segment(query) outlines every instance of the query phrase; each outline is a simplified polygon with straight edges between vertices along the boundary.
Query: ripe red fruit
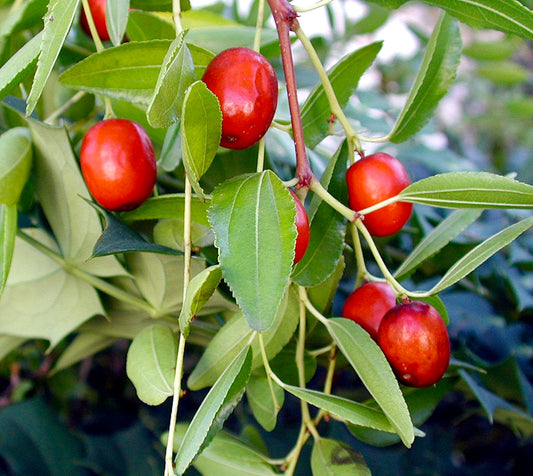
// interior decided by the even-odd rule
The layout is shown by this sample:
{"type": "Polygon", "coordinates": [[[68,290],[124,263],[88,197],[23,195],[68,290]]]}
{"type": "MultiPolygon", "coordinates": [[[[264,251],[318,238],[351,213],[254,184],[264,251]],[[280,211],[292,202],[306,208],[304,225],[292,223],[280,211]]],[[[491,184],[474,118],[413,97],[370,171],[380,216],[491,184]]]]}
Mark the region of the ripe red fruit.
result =
{"type": "MultiPolygon", "coordinates": [[[[377,153],[366,157],[356,162],[348,169],[346,177],[348,188],[350,208],[356,211],[360,211],[398,194],[411,183],[403,164],[395,158],[385,153],[377,153]]],[[[412,210],[412,204],[405,202],[395,202],[364,216],[364,224],[372,236],[388,236],[400,231],[410,217],[412,210]]]]}
{"type": "MultiPolygon", "coordinates": [[[[106,20],[106,4],[107,0],[88,0],[89,5],[92,16],[95,24],[98,35],[102,41],[109,41],[110,37],[107,29],[106,20]]],[[[83,7],[80,18],[80,23],[84,31],[91,37],[91,34],[87,18],[83,7]]]]}
{"type": "Polygon", "coordinates": [[[381,321],[386,312],[396,305],[396,296],[389,284],[385,282],[368,282],[359,287],[349,295],[344,304],[342,316],[352,320],[363,327],[370,335],[375,340],[377,340],[378,329],[381,321]]]}
{"type": "Polygon", "coordinates": [[[449,365],[450,355],[450,345],[448,333],[445,324],[437,310],[425,302],[414,301],[397,305],[386,313],[381,322],[378,332],[378,344],[387,358],[399,381],[409,386],[416,387],[425,387],[430,386],[440,380],[449,365]]]}
{"type": "Polygon", "coordinates": [[[225,50],[216,56],[208,65],[202,79],[206,84],[210,91],[216,95],[220,103],[222,114],[222,131],[221,146],[232,149],[243,149],[251,146],[260,140],[268,129],[273,119],[277,105],[278,91],[278,84],[274,69],[264,56],[248,48],[239,47],[225,50]]]}
{"type": "Polygon", "coordinates": [[[294,265],[297,263],[303,258],[308,246],[310,238],[310,229],[307,212],[303,204],[294,192],[289,189],[289,191],[293,197],[296,205],[296,217],[295,222],[297,230],[297,235],[295,249],[294,265]]]}
{"type": "Polygon", "coordinates": [[[154,150],[149,136],[139,124],[126,119],[110,119],[99,122],[88,131],[83,140],[80,153],[80,160],[81,170],[89,191],[97,202],[106,209],[114,211],[124,211],[136,208],[149,198],[156,182],[156,163],[154,150]]]}

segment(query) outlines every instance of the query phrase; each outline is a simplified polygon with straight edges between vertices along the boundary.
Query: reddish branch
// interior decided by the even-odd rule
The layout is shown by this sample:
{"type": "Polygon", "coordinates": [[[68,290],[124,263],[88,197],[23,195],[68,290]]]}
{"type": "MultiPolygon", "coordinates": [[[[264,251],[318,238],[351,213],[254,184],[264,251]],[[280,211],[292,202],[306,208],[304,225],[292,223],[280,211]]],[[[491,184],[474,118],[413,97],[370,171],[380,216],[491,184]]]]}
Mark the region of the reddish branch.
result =
{"type": "Polygon", "coordinates": [[[293,136],[295,144],[297,164],[296,167],[296,176],[299,181],[297,187],[308,187],[313,177],[306,151],[303,129],[297,95],[297,87],[291,46],[290,31],[296,31],[299,26],[297,18],[297,14],[290,3],[286,0],[268,0],[277,28],[280,43],[282,60],[287,88],[287,92],[291,117],[293,136]]]}

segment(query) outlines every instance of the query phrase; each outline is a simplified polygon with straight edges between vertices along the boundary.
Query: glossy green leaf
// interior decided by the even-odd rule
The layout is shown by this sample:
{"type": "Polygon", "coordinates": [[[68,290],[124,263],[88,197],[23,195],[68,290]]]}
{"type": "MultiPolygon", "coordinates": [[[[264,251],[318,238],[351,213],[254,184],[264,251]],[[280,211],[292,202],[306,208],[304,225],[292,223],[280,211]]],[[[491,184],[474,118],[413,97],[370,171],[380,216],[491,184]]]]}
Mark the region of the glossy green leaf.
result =
{"type": "Polygon", "coordinates": [[[406,103],[401,112],[390,135],[390,142],[403,142],[420,130],[427,122],[433,114],[441,98],[446,94],[454,80],[461,56],[461,49],[462,45],[460,32],[456,20],[447,14],[442,14],[434,29],[426,50],[421,66],[406,103]]]}
{"type": "Polygon", "coordinates": [[[383,353],[369,335],[359,326],[349,319],[341,318],[333,318],[328,320],[328,330],[345,356],[359,376],[367,389],[383,411],[406,447],[410,447],[414,439],[414,429],[410,417],[408,409],[396,379],[383,353]]]}
{"type": "MultiPolygon", "coordinates": [[[[310,225],[310,243],[304,256],[293,269],[292,280],[303,286],[316,286],[325,281],[335,270],[342,256],[346,227],[346,219],[317,196],[314,196],[309,207],[310,225]]],[[[346,140],[331,159],[326,170],[323,174],[321,180],[322,185],[336,198],[340,201],[346,203],[347,199],[346,168],[348,153],[348,148],[346,140]]]]}
{"type": "Polygon", "coordinates": [[[161,152],[158,161],[158,167],[168,172],[174,171],[180,163],[182,158],[181,141],[181,124],[178,122],[171,124],[167,129],[161,152]]]}
{"type": "Polygon", "coordinates": [[[130,0],[116,0],[114,1],[106,2],[106,24],[112,44],[116,46],[120,44],[123,40],[127,25],[130,6],[130,0]]]}
{"type": "Polygon", "coordinates": [[[284,402],[284,390],[272,381],[273,388],[279,408],[276,408],[271,392],[269,383],[265,373],[257,375],[252,375],[248,383],[246,390],[247,399],[253,414],[258,423],[267,431],[271,431],[276,427],[278,413],[284,402]]]}
{"type": "Polygon", "coordinates": [[[39,56],[40,48],[44,32],[40,32],[31,39],[8,60],[0,69],[0,98],[4,98],[16,84],[20,82],[30,73],[37,62],[39,56]]]}
{"type": "Polygon", "coordinates": [[[155,324],[142,330],[133,340],[127,353],[126,370],[129,378],[135,387],[139,399],[149,405],[158,405],[164,402],[168,397],[173,395],[173,386],[177,355],[177,340],[169,326],[161,324],[155,324]]]}
{"type": "MultiPolygon", "coordinates": [[[[154,227],[153,232],[153,239],[155,243],[163,246],[181,251],[185,250],[184,226],[185,221],[181,218],[160,220],[154,227]]],[[[191,245],[193,249],[208,247],[214,245],[214,235],[210,227],[195,222],[191,222],[190,227],[190,237],[191,245]]]]}
{"type": "MultiPolygon", "coordinates": [[[[286,344],[283,348],[270,362],[271,367],[275,374],[286,384],[297,386],[299,385],[299,373],[296,361],[296,344],[294,339],[286,344]]],[[[303,364],[304,372],[304,378],[306,383],[310,381],[316,373],[317,367],[317,357],[305,351],[303,364]]]]}
{"type": "Polygon", "coordinates": [[[205,195],[199,181],[204,174],[209,168],[219,147],[221,136],[222,114],[217,97],[209,90],[204,82],[198,80],[186,90],[181,115],[181,147],[183,155],[182,161],[189,180],[196,193],[203,199],[205,195]]]}
{"type": "MultiPolygon", "coordinates": [[[[256,27],[248,27],[242,26],[236,27],[218,26],[213,27],[195,28],[191,29],[188,35],[188,41],[216,54],[226,49],[233,47],[246,47],[253,48],[256,27]]],[[[268,28],[263,28],[261,38],[261,47],[277,40],[277,34],[275,30],[268,28]]]]}
{"type": "Polygon", "coordinates": [[[26,114],[29,115],[33,112],[42,93],[64,43],[73,21],[77,13],[80,0],[52,0],[49,4],[48,10],[44,18],[44,30],[37,67],[32,86],[27,99],[27,105],[26,114]]]}
{"type": "Polygon", "coordinates": [[[395,432],[395,430],[383,412],[378,409],[371,408],[364,404],[358,403],[342,397],[317,391],[293,386],[285,385],[283,389],[312,405],[324,410],[339,419],[353,424],[388,432],[395,432]]]}
{"type": "Polygon", "coordinates": [[[242,397],[251,372],[252,353],[250,347],[246,345],[217,380],[205,398],[195,414],[184,436],[175,458],[175,473],[181,476],[194,460],[211,441],[222,426],[242,397]]]}
{"type": "Polygon", "coordinates": [[[311,457],[311,467],[313,476],[371,476],[371,472],[366,463],[362,454],[342,442],[331,439],[321,438],[314,441],[311,457]]]}
{"type": "Polygon", "coordinates": [[[459,281],[479,266],[498,251],[509,244],[533,225],[533,217],[529,217],[514,224],[497,233],[481,243],[465,255],[450,268],[439,282],[431,289],[430,294],[436,294],[459,281]]]}
{"type": "Polygon", "coordinates": [[[450,172],[429,177],[411,184],[399,194],[398,200],[439,207],[458,208],[518,208],[529,209],[533,208],[533,186],[508,177],[484,172],[450,172]]]}
{"type": "MultiPolygon", "coordinates": [[[[373,62],[381,49],[382,43],[377,42],[366,46],[347,55],[328,71],[328,76],[340,105],[344,107],[357,87],[360,78],[373,62]]],[[[307,148],[315,148],[330,132],[330,123],[331,109],[323,87],[320,82],[311,92],[302,107],[301,114],[307,148]]]]}
{"type": "Polygon", "coordinates": [[[14,250],[15,240],[17,229],[17,208],[15,204],[12,205],[0,204],[0,298],[3,292],[8,276],[11,265],[14,250]]]}
{"type": "Polygon", "coordinates": [[[279,307],[288,285],[293,262],[296,234],[294,202],[290,194],[279,178],[270,170],[260,173],[236,177],[225,182],[215,189],[209,214],[209,220],[215,233],[215,243],[219,251],[219,259],[225,280],[230,287],[251,328],[260,332],[266,331],[274,324],[279,307]]]}
{"type": "Polygon", "coordinates": [[[33,151],[30,133],[28,128],[18,127],[7,130],[0,137],[0,204],[15,205],[18,201],[21,193],[29,177],[33,160],[33,151]]]}
{"type": "MultiPolygon", "coordinates": [[[[279,474],[272,467],[268,462],[268,457],[262,454],[253,448],[246,442],[242,439],[229,433],[229,432],[222,430],[215,436],[211,442],[198,456],[193,464],[196,469],[205,475],[224,474],[230,475],[238,471],[239,476],[275,476],[279,474]]],[[[177,451],[186,433],[187,427],[185,424],[177,424],[174,440],[174,450],[177,451]]],[[[166,440],[162,442],[166,445],[166,440]]]]}
{"type": "Polygon", "coordinates": [[[318,285],[311,287],[307,289],[308,297],[315,308],[324,315],[328,315],[328,312],[332,304],[345,270],[345,263],[344,256],[341,254],[341,259],[338,261],[337,266],[331,275],[324,281],[318,285]]]}
{"type": "Polygon", "coordinates": [[[192,318],[203,308],[218,286],[222,278],[222,273],[219,265],[214,265],[205,269],[191,279],[188,285],[185,297],[179,318],[179,324],[181,333],[187,338],[190,331],[190,323],[192,318]]]}
{"type": "Polygon", "coordinates": [[[461,209],[453,212],[445,219],[421,241],[405,259],[395,273],[395,277],[400,280],[407,276],[423,262],[439,251],[462,232],[467,227],[475,221],[481,214],[483,210],[477,209],[461,209]]]}
{"type": "Polygon", "coordinates": [[[191,53],[186,43],[184,42],[185,32],[182,32],[182,34],[172,42],[164,59],[150,104],[147,111],[147,117],[150,124],[154,127],[167,127],[178,120],[182,113],[182,106],[186,89],[195,81],[195,75],[194,64],[191,53]]]}
{"type": "Polygon", "coordinates": [[[5,17],[2,18],[2,22],[0,26],[0,38],[3,39],[8,37],[16,33],[35,26],[40,27],[42,26],[42,20],[47,10],[48,0],[29,0],[20,3],[17,8],[11,8],[5,17]]]}
{"type": "MultiPolygon", "coordinates": [[[[197,390],[213,384],[232,360],[248,342],[253,332],[242,313],[237,313],[218,331],[205,350],[189,377],[187,383],[188,387],[192,390],[197,390]]],[[[291,287],[282,302],[280,309],[272,327],[262,335],[268,360],[273,358],[282,350],[292,337],[297,327],[299,316],[299,303],[296,291],[291,287]]],[[[252,344],[253,355],[252,368],[254,369],[262,365],[262,359],[258,339],[255,339],[252,344]]]]}
{"type": "Polygon", "coordinates": [[[126,32],[130,41],[140,42],[155,39],[166,39],[173,40],[176,36],[176,31],[171,19],[162,16],[162,15],[139,10],[130,11],[126,32]]]}

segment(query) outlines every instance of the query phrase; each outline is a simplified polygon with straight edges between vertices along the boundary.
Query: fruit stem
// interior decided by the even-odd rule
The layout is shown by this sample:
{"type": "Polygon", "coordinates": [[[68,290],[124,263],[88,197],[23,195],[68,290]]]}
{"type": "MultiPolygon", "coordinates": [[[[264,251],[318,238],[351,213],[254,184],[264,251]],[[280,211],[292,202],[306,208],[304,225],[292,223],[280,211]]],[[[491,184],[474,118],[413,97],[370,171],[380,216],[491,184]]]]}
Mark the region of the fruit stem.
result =
{"type": "Polygon", "coordinates": [[[358,213],[347,207],[330,194],[322,185],[319,180],[314,177],[310,180],[309,186],[310,190],[317,195],[334,209],[347,218],[351,222],[355,221],[359,217],[358,213]]]}
{"type": "Polygon", "coordinates": [[[305,142],[297,93],[297,87],[291,45],[290,34],[291,30],[296,31],[299,27],[297,19],[297,15],[292,6],[287,0],[268,0],[277,29],[280,44],[283,67],[285,76],[292,127],[293,138],[295,145],[297,165],[296,166],[296,176],[299,181],[297,188],[307,187],[314,177],[313,173],[310,166],[305,147],[305,142]]]}
{"type": "Polygon", "coordinates": [[[312,11],[327,5],[333,2],[333,0],[321,0],[310,6],[304,6],[298,7],[300,6],[294,6],[295,11],[301,13],[312,11]]]}
{"type": "Polygon", "coordinates": [[[344,129],[348,141],[349,161],[351,165],[354,161],[354,149],[361,155],[363,154],[361,145],[357,134],[351,126],[339,103],[328,76],[316,51],[308,37],[299,26],[294,31],[307,52],[310,59],[314,67],[318,74],[330,106],[332,115],[338,119],[344,129]]]}
{"type": "Polygon", "coordinates": [[[263,172],[264,168],[265,148],[265,142],[264,137],[259,141],[258,148],[257,166],[256,170],[258,174],[259,173],[263,172]]]}
{"type": "Polygon", "coordinates": [[[99,36],[94,20],[90,6],[88,0],[82,0],[83,9],[86,16],[91,35],[96,48],[96,51],[99,52],[103,51],[105,49],[103,44],[99,36]]]}
{"type": "Polygon", "coordinates": [[[75,94],[67,101],[54,111],[46,118],[42,121],[48,124],[52,124],[55,119],[68,109],[75,103],[85,96],[88,93],[84,91],[80,91],[75,94]]]}
{"type": "Polygon", "coordinates": [[[260,0],[258,6],[258,10],[256,24],[256,28],[255,32],[253,49],[257,52],[260,52],[262,29],[264,23],[265,11],[265,0],[260,0]]]}
{"type": "Polygon", "coordinates": [[[262,359],[265,367],[270,391],[276,414],[278,413],[281,407],[277,398],[273,384],[273,376],[274,374],[269,366],[268,357],[266,353],[266,350],[262,333],[258,333],[258,337],[262,359]]]}
{"type": "Polygon", "coordinates": [[[183,28],[182,29],[181,14],[181,7],[180,0],[173,0],[172,5],[172,12],[174,24],[175,25],[176,37],[179,37],[182,32],[183,28]]]}
{"type": "Polygon", "coordinates": [[[369,274],[366,265],[362,248],[360,237],[356,227],[352,225],[350,228],[354,249],[354,253],[357,265],[357,271],[355,287],[358,287],[361,283],[361,282],[367,278],[369,274]]]}

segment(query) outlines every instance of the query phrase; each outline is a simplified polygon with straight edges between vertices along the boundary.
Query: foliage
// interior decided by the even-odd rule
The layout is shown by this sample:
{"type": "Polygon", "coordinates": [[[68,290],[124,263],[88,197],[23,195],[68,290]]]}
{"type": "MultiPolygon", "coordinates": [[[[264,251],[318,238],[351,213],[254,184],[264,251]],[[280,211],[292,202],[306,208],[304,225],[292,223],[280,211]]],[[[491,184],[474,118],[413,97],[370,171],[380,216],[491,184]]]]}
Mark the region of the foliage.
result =
{"type": "Polygon", "coordinates": [[[412,455],[441,435],[432,418],[454,398],[474,412],[524,440],[533,435],[533,398],[531,352],[533,186],[532,139],[526,126],[533,118],[530,47],[533,36],[533,12],[516,0],[465,2],[428,1],[419,5],[433,24],[409,26],[419,45],[411,58],[382,60],[382,26],[408,5],[402,0],[356,3],[364,12],[356,20],[348,12],[354,2],[341,0],[313,6],[325,12],[331,31],[310,39],[297,22],[294,7],[283,0],[255,1],[247,15],[218,4],[199,10],[184,0],[124,0],[108,3],[107,20],[111,43],[87,37],[79,25],[80,0],[2,1],[0,21],[0,406],[0,473],[29,474],[41,467],[46,474],[162,474],[220,474],[221,468],[239,468],[239,474],[380,474],[378,447],[394,445],[389,455],[412,455]],[[434,387],[413,390],[398,383],[380,347],[355,322],[339,317],[345,296],[363,281],[388,281],[399,298],[426,300],[439,310],[451,335],[453,360],[444,378],[434,387]],[[112,115],[140,122],[152,139],[158,158],[158,181],[154,196],[134,211],[112,214],[94,205],[78,168],[79,147],[84,134],[95,123],[112,115]],[[215,54],[234,45],[256,48],[275,66],[281,89],[274,123],[259,144],[240,152],[219,148],[222,119],[218,102],[200,78],[215,54]],[[347,207],[346,170],[357,158],[376,149],[395,154],[410,172],[412,184],[374,210],[398,200],[415,204],[412,219],[397,236],[374,239],[359,216],[347,207]],[[113,435],[74,434],[53,411],[71,420],[75,401],[105,401],[105,389],[86,380],[87,365],[100,369],[101,357],[121,374],[121,390],[103,405],[141,408],[113,435]],[[303,259],[293,267],[296,234],[294,201],[286,188],[294,186],[305,201],[311,225],[310,245],[303,259]],[[475,116],[448,117],[459,98],[461,108],[478,111],[475,116]],[[488,42],[473,28],[487,30],[496,38],[488,42]],[[275,455],[275,438],[281,438],[284,453],[275,455]],[[370,89],[362,79],[380,77],[370,89]]]}

